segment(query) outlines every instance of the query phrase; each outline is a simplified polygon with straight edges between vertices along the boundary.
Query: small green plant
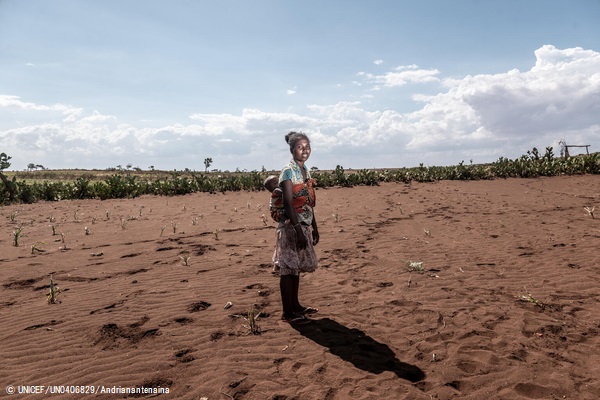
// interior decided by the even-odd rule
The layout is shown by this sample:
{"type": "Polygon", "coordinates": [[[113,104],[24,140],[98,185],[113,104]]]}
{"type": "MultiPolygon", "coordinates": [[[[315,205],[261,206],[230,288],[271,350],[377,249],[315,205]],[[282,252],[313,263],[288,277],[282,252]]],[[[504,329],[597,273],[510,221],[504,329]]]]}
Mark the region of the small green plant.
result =
{"type": "Polygon", "coordinates": [[[54,284],[52,275],[50,275],[50,286],[49,293],[47,296],[47,300],[48,304],[55,304],[59,303],[58,299],[57,298],[60,293],[61,292],[59,287],[58,286],[54,284]]]}
{"type": "Polygon", "coordinates": [[[86,226],[84,229],[85,235],[89,235],[91,234],[91,230],[86,226]]]}
{"type": "Polygon", "coordinates": [[[54,222],[56,221],[55,217],[51,215],[49,219],[49,222],[54,222]]]}
{"type": "Polygon", "coordinates": [[[41,253],[45,252],[47,250],[41,249],[43,248],[37,247],[44,244],[44,242],[38,242],[37,244],[33,245],[31,245],[31,254],[35,254],[36,252],[41,253]]]}
{"type": "Polygon", "coordinates": [[[260,312],[257,313],[255,308],[253,304],[249,310],[246,317],[244,318],[248,321],[248,325],[246,326],[252,334],[257,335],[261,334],[261,330],[256,321],[256,319],[260,316],[260,312]]]}
{"type": "Polygon", "coordinates": [[[16,219],[18,212],[18,211],[13,211],[9,216],[9,220],[13,223],[17,222],[16,221],[16,219]]]}
{"type": "Polygon", "coordinates": [[[197,216],[196,218],[195,216],[191,218],[192,224],[193,226],[197,225],[197,216]]]}
{"type": "Polygon", "coordinates": [[[166,226],[162,226],[161,229],[160,234],[161,238],[163,234],[165,229],[166,229],[166,226]]]}
{"type": "Polygon", "coordinates": [[[139,212],[139,217],[142,217],[143,210],[145,207],[143,204],[141,207],[140,205],[139,212]]]}
{"type": "Polygon", "coordinates": [[[536,306],[542,307],[543,309],[545,305],[539,300],[535,298],[534,297],[531,293],[527,292],[525,295],[521,295],[516,298],[520,301],[532,303],[536,306]]]}
{"type": "Polygon", "coordinates": [[[189,263],[190,257],[189,253],[186,252],[179,256],[182,261],[184,266],[189,266],[189,263]]]}
{"type": "Polygon", "coordinates": [[[331,215],[334,217],[334,221],[337,223],[339,223],[340,219],[340,218],[338,213],[335,213],[331,215]]]}
{"type": "Polygon", "coordinates": [[[214,235],[215,240],[219,240],[219,235],[220,229],[216,228],[218,229],[215,229],[213,233],[214,235]]]}
{"type": "Polygon", "coordinates": [[[128,221],[123,218],[121,218],[120,223],[121,229],[124,230],[128,227],[127,226],[128,221]]]}
{"type": "Polygon", "coordinates": [[[171,225],[173,230],[173,233],[176,233],[177,231],[177,223],[173,221],[171,221],[171,225]]]}
{"type": "Polygon", "coordinates": [[[64,251],[65,251],[69,250],[66,244],[65,239],[65,234],[61,232],[61,238],[60,240],[63,244],[63,246],[59,248],[59,250],[64,251]]]}
{"type": "Polygon", "coordinates": [[[110,211],[107,210],[105,213],[105,217],[107,221],[110,220],[110,211]]]}
{"type": "Polygon", "coordinates": [[[592,218],[594,219],[595,218],[594,214],[595,206],[593,207],[584,207],[585,211],[587,211],[587,212],[591,217],[592,218]]]}
{"type": "Polygon", "coordinates": [[[76,222],[80,222],[80,219],[78,213],[79,210],[75,210],[74,213],[74,221],[76,222]]]}
{"type": "Polygon", "coordinates": [[[263,215],[262,213],[261,218],[264,226],[267,226],[268,225],[267,221],[269,220],[267,218],[264,213],[263,215]]]}
{"type": "Polygon", "coordinates": [[[55,236],[57,234],[56,231],[57,225],[49,225],[51,228],[52,232],[52,236],[55,236]]]}
{"type": "Polygon", "coordinates": [[[13,242],[13,246],[18,247],[19,247],[19,240],[23,237],[27,237],[27,235],[23,233],[23,228],[21,225],[20,227],[13,231],[12,236],[13,242]]]}
{"type": "Polygon", "coordinates": [[[431,235],[431,234],[430,230],[426,229],[424,229],[424,232],[425,236],[426,236],[430,237],[431,235]]]}
{"type": "Polygon", "coordinates": [[[425,270],[423,266],[423,262],[409,261],[405,262],[407,263],[408,271],[411,272],[416,272],[420,274],[422,274],[426,271],[425,270]]]}
{"type": "Polygon", "coordinates": [[[93,217],[92,218],[91,223],[94,224],[96,224],[97,220],[97,217],[95,216],[93,217]]]}

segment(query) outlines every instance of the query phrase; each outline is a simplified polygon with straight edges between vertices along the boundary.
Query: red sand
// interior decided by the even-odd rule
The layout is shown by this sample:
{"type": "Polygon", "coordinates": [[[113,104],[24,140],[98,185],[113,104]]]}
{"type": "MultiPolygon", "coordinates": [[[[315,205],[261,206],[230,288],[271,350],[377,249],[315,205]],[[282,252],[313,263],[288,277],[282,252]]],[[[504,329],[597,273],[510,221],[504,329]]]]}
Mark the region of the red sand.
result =
{"type": "MultiPolygon", "coordinates": [[[[7,385],[22,391],[25,385],[90,385],[109,388],[153,387],[170,389],[159,398],[215,399],[600,399],[600,176],[585,176],[464,182],[386,184],[376,187],[318,189],[316,211],[322,239],[317,249],[321,267],[301,280],[301,302],[321,309],[311,324],[295,328],[281,321],[278,279],[270,269],[276,226],[269,218],[265,227],[261,215],[269,215],[267,192],[211,194],[101,201],[70,201],[1,207],[0,213],[0,397],[5,398],[7,385]],[[250,334],[244,317],[253,303],[262,313],[257,320],[261,335],[250,334]],[[61,290],[58,304],[46,304],[50,273],[61,290]],[[11,233],[21,224],[26,235],[14,248],[11,233]],[[408,270],[407,262],[422,262],[423,273],[408,270]],[[596,220],[583,208],[597,206],[596,220]],[[180,256],[190,254],[187,267],[180,256]],[[32,253],[31,245],[46,251],[32,253]],[[57,225],[55,237],[49,225],[57,225]]],[[[91,394],[74,398],[133,398],[125,394],[91,394]]],[[[10,398],[40,398],[22,394],[10,398]]]]}

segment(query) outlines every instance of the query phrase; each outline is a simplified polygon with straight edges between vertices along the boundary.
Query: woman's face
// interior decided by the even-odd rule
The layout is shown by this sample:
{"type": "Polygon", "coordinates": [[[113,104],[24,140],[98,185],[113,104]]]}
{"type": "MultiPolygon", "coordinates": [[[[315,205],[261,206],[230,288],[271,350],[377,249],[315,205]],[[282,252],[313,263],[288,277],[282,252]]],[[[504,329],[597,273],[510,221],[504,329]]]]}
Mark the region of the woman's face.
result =
{"type": "Polygon", "coordinates": [[[294,160],[304,162],[310,157],[311,151],[310,143],[305,139],[299,139],[294,146],[292,154],[293,154],[294,160]]]}

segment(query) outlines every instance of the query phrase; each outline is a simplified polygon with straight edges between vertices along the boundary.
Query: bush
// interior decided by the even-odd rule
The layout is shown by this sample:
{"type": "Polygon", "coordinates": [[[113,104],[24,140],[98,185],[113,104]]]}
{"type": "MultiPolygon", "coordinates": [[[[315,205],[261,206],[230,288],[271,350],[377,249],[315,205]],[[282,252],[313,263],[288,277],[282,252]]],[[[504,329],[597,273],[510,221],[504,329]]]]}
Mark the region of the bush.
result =
{"type": "MultiPolygon", "coordinates": [[[[132,198],[146,194],[169,196],[182,195],[196,192],[257,191],[262,190],[267,173],[254,171],[217,174],[211,173],[192,173],[184,174],[176,172],[152,180],[146,175],[139,176],[131,174],[114,174],[103,181],[92,181],[90,174],[79,175],[74,182],[36,182],[28,184],[24,181],[17,181],[15,176],[10,181],[5,175],[0,186],[0,204],[13,202],[32,203],[41,200],[49,201],[96,198],[102,199],[121,198],[132,198]]],[[[519,158],[512,160],[502,157],[490,165],[472,164],[465,165],[464,161],[454,166],[444,167],[436,166],[426,167],[422,164],[415,168],[401,168],[392,170],[376,171],[364,169],[347,173],[340,164],[332,171],[314,171],[312,175],[320,188],[337,186],[350,187],[357,185],[377,185],[381,182],[432,182],[442,180],[472,180],[517,177],[528,178],[542,176],[585,174],[600,174],[600,153],[566,158],[555,158],[551,147],[547,147],[544,156],[535,148],[519,158]]],[[[2,163],[5,169],[10,158],[3,153],[2,163]]]]}

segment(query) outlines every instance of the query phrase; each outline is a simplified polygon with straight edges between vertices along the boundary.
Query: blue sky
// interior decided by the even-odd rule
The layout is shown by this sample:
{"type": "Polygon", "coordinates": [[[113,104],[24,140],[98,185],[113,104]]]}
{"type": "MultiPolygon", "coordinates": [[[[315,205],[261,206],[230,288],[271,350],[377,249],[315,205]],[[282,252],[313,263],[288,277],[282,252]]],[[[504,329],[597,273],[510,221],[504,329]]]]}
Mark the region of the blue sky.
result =
{"type": "Polygon", "coordinates": [[[308,164],[322,168],[388,168],[419,165],[452,165],[464,160],[478,163],[496,161],[500,156],[514,158],[535,147],[557,146],[562,138],[570,144],[591,144],[591,150],[600,152],[600,1],[511,0],[500,2],[467,0],[377,1],[230,1],[0,0],[0,151],[12,156],[13,169],[24,169],[30,162],[52,168],[105,168],[130,164],[143,168],[204,170],[203,159],[212,157],[214,169],[280,169],[290,156],[283,137],[289,130],[301,130],[310,135],[314,151],[308,164]]]}

